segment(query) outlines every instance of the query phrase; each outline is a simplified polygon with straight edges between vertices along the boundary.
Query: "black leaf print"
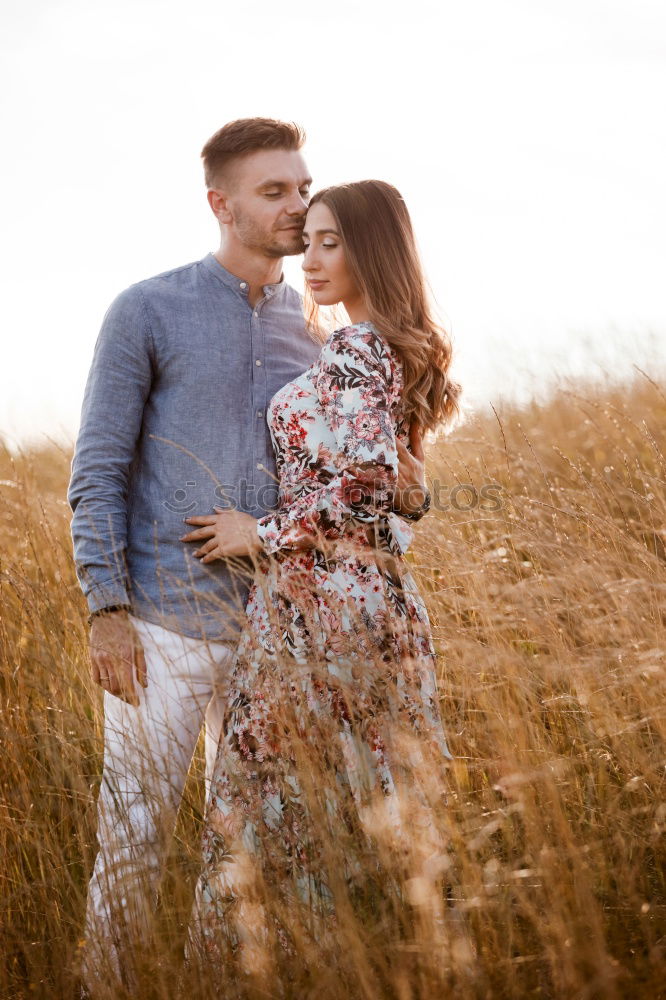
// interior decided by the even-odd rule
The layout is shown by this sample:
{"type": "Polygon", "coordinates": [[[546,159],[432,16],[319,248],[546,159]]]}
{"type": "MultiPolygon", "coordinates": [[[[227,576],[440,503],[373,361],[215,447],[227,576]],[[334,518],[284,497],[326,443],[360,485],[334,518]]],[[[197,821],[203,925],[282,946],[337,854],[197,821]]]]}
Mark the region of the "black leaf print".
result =
{"type": "Polygon", "coordinates": [[[346,365],[342,367],[335,365],[331,365],[328,369],[327,374],[333,385],[340,390],[358,388],[364,386],[368,381],[368,374],[363,370],[346,365]]]}
{"type": "Polygon", "coordinates": [[[384,575],[388,585],[387,589],[389,598],[395,609],[398,614],[403,617],[408,617],[408,611],[404,593],[400,579],[392,574],[389,570],[385,570],[384,575]]]}

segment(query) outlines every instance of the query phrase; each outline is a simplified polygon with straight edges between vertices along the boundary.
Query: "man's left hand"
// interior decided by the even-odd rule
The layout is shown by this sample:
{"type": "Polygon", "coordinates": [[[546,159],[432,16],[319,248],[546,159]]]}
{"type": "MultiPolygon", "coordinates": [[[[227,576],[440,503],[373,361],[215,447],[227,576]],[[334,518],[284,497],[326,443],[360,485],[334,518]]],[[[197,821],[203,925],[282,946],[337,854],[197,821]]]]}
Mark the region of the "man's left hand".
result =
{"type": "Polygon", "coordinates": [[[394,497],[394,509],[397,513],[408,514],[414,513],[421,508],[425,500],[427,489],[425,479],[425,459],[420,428],[416,421],[411,422],[409,439],[411,452],[402,441],[397,441],[397,449],[399,462],[397,486],[394,497]]]}
{"type": "Polygon", "coordinates": [[[179,541],[204,543],[193,553],[205,564],[219,559],[252,555],[258,553],[263,547],[258,534],[256,520],[252,515],[235,510],[221,510],[215,506],[216,514],[210,515],[191,516],[184,519],[187,524],[200,526],[189,533],[180,537],[179,541]]]}

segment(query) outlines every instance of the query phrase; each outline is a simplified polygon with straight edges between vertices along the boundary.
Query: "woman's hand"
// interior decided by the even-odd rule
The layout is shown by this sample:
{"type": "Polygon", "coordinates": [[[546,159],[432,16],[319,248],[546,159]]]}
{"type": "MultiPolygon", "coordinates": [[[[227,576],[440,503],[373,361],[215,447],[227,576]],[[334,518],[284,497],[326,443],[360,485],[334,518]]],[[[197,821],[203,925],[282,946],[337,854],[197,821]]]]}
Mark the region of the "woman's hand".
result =
{"type": "Polygon", "coordinates": [[[206,564],[222,558],[246,556],[258,553],[263,547],[258,534],[256,520],[252,515],[235,510],[223,510],[213,507],[218,513],[211,515],[192,516],[184,519],[187,524],[201,526],[178,539],[187,542],[204,542],[193,554],[206,564]]]}
{"type": "Polygon", "coordinates": [[[397,483],[394,497],[393,506],[396,512],[408,515],[415,513],[420,509],[425,500],[427,489],[425,481],[425,459],[420,428],[413,420],[410,426],[409,442],[411,451],[400,441],[396,442],[399,462],[397,483]]]}

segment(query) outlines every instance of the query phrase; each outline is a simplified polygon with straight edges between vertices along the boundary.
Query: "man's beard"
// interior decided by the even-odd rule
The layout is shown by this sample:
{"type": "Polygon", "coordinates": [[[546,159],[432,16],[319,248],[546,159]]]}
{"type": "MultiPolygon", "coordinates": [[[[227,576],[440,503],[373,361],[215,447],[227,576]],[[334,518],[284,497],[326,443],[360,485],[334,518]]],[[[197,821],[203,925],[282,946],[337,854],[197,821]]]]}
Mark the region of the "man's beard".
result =
{"type": "Polygon", "coordinates": [[[256,224],[252,218],[236,210],[235,219],[237,232],[243,244],[250,249],[261,251],[265,256],[277,259],[286,256],[302,254],[304,249],[301,233],[292,231],[266,231],[256,224]]]}

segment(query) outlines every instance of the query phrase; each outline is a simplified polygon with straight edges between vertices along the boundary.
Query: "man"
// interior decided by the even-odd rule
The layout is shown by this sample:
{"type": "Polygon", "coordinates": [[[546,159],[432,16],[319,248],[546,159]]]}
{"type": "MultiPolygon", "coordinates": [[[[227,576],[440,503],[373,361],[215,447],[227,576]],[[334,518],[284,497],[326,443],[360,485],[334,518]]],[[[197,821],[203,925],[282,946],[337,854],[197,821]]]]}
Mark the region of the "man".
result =
{"type": "MultiPolygon", "coordinates": [[[[201,260],[132,285],[115,299],[104,318],[87,383],[69,493],[77,572],[91,611],[90,652],[93,678],[104,690],[105,736],[104,769],[98,804],[98,852],[88,894],[83,978],[89,983],[127,976],[126,956],[147,936],[162,871],[193,750],[205,719],[207,776],[212,772],[225,702],[225,686],[250,575],[224,559],[204,565],[181,540],[186,515],[211,514],[215,506],[234,507],[260,517],[276,502],[275,466],[265,414],[272,395],[312,363],[321,347],[305,330],[300,296],[282,279],[282,258],[302,252],[302,232],[312,183],[301,150],[305,135],[296,125],[258,118],[228,123],[207,142],[202,152],[209,205],[220,226],[220,248],[201,260]]],[[[414,457],[403,448],[396,510],[416,517],[408,490],[424,477],[419,440],[412,436],[414,457]]]]}

